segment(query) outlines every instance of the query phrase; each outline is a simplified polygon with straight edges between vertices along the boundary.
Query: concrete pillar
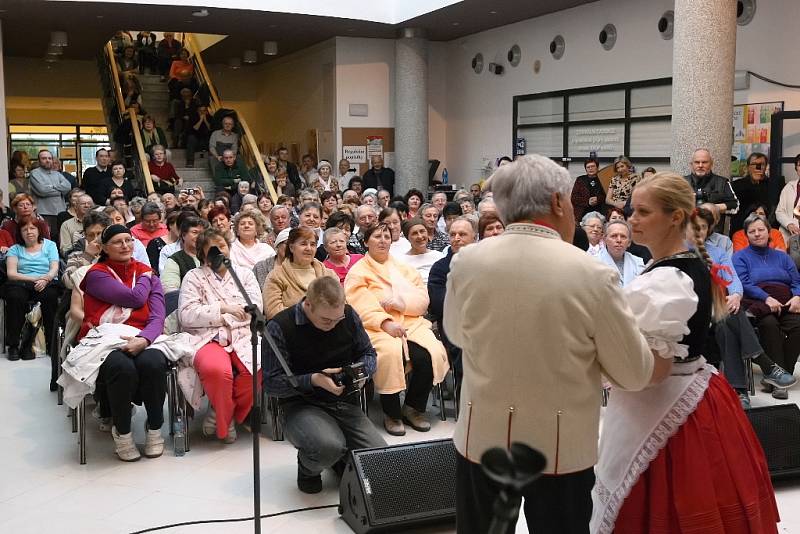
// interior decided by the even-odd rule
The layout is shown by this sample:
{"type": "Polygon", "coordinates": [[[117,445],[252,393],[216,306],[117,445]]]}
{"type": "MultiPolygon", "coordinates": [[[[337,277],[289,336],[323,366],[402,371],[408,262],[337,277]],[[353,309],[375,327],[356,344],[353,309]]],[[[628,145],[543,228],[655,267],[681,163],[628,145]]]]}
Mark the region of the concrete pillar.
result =
{"type": "Polygon", "coordinates": [[[427,53],[428,43],[419,29],[407,28],[402,30],[396,42],[395,61],[395,169],[396,176],[395,194],[404,194],[410,187],[426,191],[428,186],[428,151],[429,147],[428,130],[427,66],[427,53]]]}
{"type": "Polygon", "coordinates": [[[713,170],[717,174],[729,177],[732,140],[733,86],[734,79],[736,44],[736,0],[675,0],[674,12],[671,167],[682,174],[690,173],[689,161],[694,150],[701,147],[709,149],[715,162],[713,170]]]}
{"type": "Polygon", "coordinates": [[[2,27],[2,20],[0,20],[0,188],[3,192],[4,205],[8,207],[9,203],[8,197],[9,163],[10,155],[8,151],[8,127],[6,113],[5,80],[4,73],[2,27]]]}

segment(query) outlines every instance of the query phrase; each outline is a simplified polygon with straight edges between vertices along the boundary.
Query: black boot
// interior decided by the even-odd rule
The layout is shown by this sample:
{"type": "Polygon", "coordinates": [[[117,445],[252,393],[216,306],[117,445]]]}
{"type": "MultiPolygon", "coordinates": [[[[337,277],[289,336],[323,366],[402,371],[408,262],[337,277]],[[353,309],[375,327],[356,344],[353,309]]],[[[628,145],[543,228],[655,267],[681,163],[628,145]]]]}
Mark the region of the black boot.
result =
{"type": "Polygon", "coordinates": [[[18,361],[20,358],[17,347],[15,346],[9,346],[8,348],[7,359],[10,361],[18,361]]]}

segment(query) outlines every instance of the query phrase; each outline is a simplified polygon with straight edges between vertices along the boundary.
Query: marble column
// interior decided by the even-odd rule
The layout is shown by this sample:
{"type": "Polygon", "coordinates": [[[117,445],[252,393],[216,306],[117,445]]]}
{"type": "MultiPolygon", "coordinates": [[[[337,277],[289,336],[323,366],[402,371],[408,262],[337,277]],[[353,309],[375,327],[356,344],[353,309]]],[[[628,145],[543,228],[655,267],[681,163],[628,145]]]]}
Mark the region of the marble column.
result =
{"type": "Polygon", "coordinates": [[[416,188],[426,192],[428,185],[428,157],[429,145],[428,132],[427,53],[428,43],[419,29],[407,28],[402,30],[396,42],[395,57],[395,170],[396,175],[395,194],[404,194],[409,188],[416,188]]]}
{"type": "Polygon", "coordinates": [[[716,174],[729,177],[731,168],[733,92],[736,46],[736,0],[675,0],[674,11],[673,63],[672,76],[672,129],[671,168],[684,175],[690,172],[689,163],[695,148],[708,148],[715,162],[713,169],[716,174]]]}
{"type": "Polygon", "coordinates": [[[2,27],[2,20],[0,20],[0,169],[3,169],[0,173],[0,188],[3,192],[4,197],[4,205],[8,206],[8,184],[9,174],[6,170],[9,169],[9,161],[10,155],[7,149],[8,145],[8,129],[6,113],[5,79],[4,74],[2,27]]]}

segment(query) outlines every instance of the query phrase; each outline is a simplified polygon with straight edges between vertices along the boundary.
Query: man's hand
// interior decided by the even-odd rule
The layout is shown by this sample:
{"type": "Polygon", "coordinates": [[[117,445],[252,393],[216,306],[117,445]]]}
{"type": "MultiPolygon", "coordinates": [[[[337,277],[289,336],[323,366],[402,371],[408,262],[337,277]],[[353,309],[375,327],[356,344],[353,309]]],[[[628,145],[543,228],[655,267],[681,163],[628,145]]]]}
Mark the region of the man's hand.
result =
{"type": "Polygon", "coordinates": [[[334,383],[330,375],[338,373],[343,370],[340,368],[328,368],[320,372],[311,374],[311,382],[313,386],[323,389],[339,397],[344,391],[344,386],[339,386],[334,383]]]}
{"type": "Polygon", "coordinates": [[[406,329],[401,325],[394,321],[390,319],[386,319],[381,325],[381,329],[385,332],[392,337],[398,338],[406,336],[406,329]]]}
{"type": "Polygon", "coordinates": [[[734,314],[738,313],[741,304],[742,296],[738,294],[731,294],[726,297],[727,307],[729,313],[734,314]]]}
{"type": "Polygon", "coordinates": [[[783,305],[778,301],[772,297],[767,297],[765,303],[769,308],[772,313],[780,314],[783,305]]]}
{"type": "Polygon", "coordinates": [[[787,228],[791,235],[796,235],[800,234],[800,225],[799,227],[797,223],[790,223],[787,227],[787,228]]]}
{"type": "Polygon", "coordinates": [[[122,339],[127,341],[126,345],[119,350],[125,352],[132,356],[135,356],[142,352],[148,345],[149,343],[147,339],[137,336],[133,337],[129,336],[121,336],[122,339]]]}
{"type": "Polygon", "coordinates": [[[43,278],[40,278],[34,282],[34,287],[35,291],[40,292],[44,290],[47,286],[48,282],[49,281],[43,278]]]}

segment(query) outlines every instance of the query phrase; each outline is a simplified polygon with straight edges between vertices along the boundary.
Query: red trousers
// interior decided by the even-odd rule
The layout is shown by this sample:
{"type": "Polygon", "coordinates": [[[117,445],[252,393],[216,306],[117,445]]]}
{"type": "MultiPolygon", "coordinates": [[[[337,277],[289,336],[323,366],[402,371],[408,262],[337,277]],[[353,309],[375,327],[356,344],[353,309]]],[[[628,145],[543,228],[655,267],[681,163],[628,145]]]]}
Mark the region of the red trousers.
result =
{"type": "MultiPolygon", "coordinates": [[[[205,345],[195,354],[194,367],[200,378],[202,385],[209,400],[216,413],[216,428],[217,436],[221,439],[227,436],[231,420],[235,419],[238,423],[242,423],[253,406],[252,377],[249,370],[242,364],[235,352],[228,352],[216,342],[212,341],[205,345]]],[[[258,370],[258,383],[261,384],[261,370],[258,370]]]]}

